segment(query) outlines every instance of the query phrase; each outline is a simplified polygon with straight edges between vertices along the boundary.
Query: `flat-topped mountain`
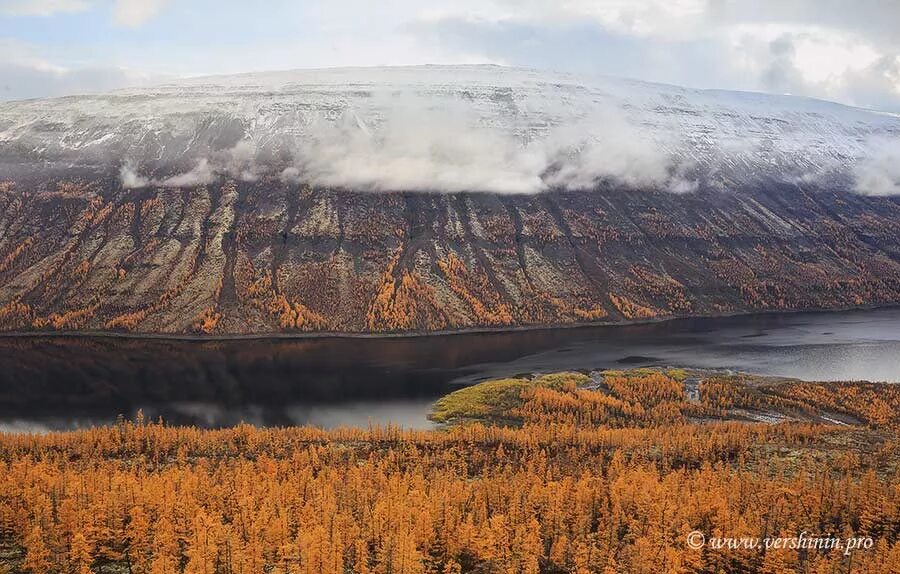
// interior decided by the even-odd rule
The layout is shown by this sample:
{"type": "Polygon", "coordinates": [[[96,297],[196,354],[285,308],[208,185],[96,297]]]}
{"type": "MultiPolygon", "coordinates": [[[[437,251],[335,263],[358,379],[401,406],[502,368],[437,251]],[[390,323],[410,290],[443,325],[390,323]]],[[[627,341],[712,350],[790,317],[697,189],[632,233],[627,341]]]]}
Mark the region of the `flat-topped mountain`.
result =
{"type": "Polygon", "coordinates": [[[891,155],[900,134],[899,117],[805,98],[691,89],[607,78],[589,78],[491,66],[429,67],[314,70],[184,80],[155,88],[0,104],[0,328],[227,334],[283,332],[412,332],[642,320],[682,316],[900,303],[900,214],[891,155]]]}
{"type": "Polygon", "coordinates": [[[600,178],[636,186],[672,187],[684,191],[699,183],[720,188],[756,182],[767,176],[804,181],[828,176],[852,178],[860,163],[873,160],[884,140],[900,137],[900,117],[806,98],[684,88],[604,77],[581,78],[566,74],[491,66],[426,66],[416,67],[307,70],[189,79],[153,88],[126,90],[104,94],[0,104],[0,166],[10,177],[70,177],[77,171],[100,175],[128,166],[126,185],[206,183],[216,174],[251,179],[277,174],[315,184],[368,189],[533,192],[556,187],[589,188],[600,178]]]}

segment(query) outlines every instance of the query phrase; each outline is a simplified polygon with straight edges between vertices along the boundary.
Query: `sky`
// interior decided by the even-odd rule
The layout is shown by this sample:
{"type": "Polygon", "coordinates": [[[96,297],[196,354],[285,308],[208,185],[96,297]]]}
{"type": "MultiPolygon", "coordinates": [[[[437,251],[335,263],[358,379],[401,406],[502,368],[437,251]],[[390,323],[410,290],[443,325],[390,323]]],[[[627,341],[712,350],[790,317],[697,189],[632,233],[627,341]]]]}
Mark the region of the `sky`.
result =
{"type": "Polygon", "coordinates": [[[900,113],[900,0],[457,0],[453,3],[439,0],[268,0],[257,2],[215,0],[0,0],[0,101],[84,93],[163,82],[174,77],[313,67],[485,63],[538,68],[583,74],[603,74],[703,88],[735,89],[808,96],[900,113]]]}

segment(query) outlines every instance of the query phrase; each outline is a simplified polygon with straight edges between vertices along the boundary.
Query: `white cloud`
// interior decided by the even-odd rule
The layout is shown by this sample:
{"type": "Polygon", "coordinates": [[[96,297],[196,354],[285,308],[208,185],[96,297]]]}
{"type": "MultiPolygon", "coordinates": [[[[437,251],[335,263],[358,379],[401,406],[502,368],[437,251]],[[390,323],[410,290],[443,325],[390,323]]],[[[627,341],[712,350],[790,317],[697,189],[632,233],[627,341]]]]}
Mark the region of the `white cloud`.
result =
{"type": "Polygon", "coordinates": [[[122,166],[120,170],[120,181],[123,188],[128,189],[133,189],[147,187],[151,183],[149,179],[140,175],[136,169],[133,162],[129,161],[122,166]]]}
{"type": "Polygon", "coordinates": [[[217,180],[216,170],[212,167],[207,159],[201,158],[190,171],[174,175],[170,177],[161,179],[152,179],[140,174],[132,161],[128,161],[120,168],[120,182],[123,188],[130,189],[154,186],[176,188],[187,188],[208,185],[217,180]]]}
{"type": "Polygon", "coordinates": [[[855,190],[860,194],[876,196],[885,196],[900,195],[900,143],[895,139],[876,138],[869,141],[867,157],[856,165],[854,172],[855,178],[855,190]]]}
{"type": "Polygon", "coordinates": [[[541,188],[540,172],[545,165],[538,151],[519,146],[517,142],[498,131],[479,126],[462,110],[427,110],[410,103],[396,107],[385,120],[383,128],[375,133],[359,123],[354,114],[347,114],[338,122],[323,122],[313,127],[310,135],[300,142],[297,155],[298,171],[309,181],[319,185],[382,190],[429,190],[452,191],[478,190],[504,192],[534,192],[541,188]]]}
{"type": "Polygon", "coordinates": [[[751,88],[770,92],[809,96],[864,107],[891,110],[900,110],[900,65],[895,54],[882,55],[868,42],[842,32],[811,26],[804,27],[783,25],[759,27],[755,26],[739,26],[732,31],[726,53],[733,54],[730,63],[733,68],[756,83],[751,88]]]}
{"type": "MultiPolygon", "coordinates": [[[[98,0],[0,0],[0,14],[15,16],[38,16],[47,17],[59,14],[80,12],[91,9],[98,4],[98,0]]],[[[112,15],[114,23],[121,26],[130,27],[138,27],[158,15],[169,0],[112,0],[112,15]]]]}
{"type": "Polygon", "coordinates": [[[168,33],[177,32],[173,42],[164,41],[159,50],[143,52],[131,46],[103,51],[73,47],[53,62],[68,69],[72,64],[60,64],[66,57],[92,68],[106,67],[92,59],[100,52],[130,67],[170,74],[226,73],[298,67],[435,63],[499,63],[634,77],[695,87],[790,92],[869,107],[900,110],[900,82],[895,74],[900,46],[900,2],[883,0],[609,0],[460,0],[450,3],[433,0],[389,0],[376,6],[365,0],[312,0],[285,11],[263,10],[242,2],[222,2],[218,7],[227,22],[241,21],[239,43],[225,40],[202,49],[178,33],[183,27],[203,27],[203,10],[186,10],[175,26],[161,15],[169,0],[0,0],[0,14],[60,14],[93,7],[101,19],[109,14],[117,26],[138,27],[159,16],[168,33]],[[272,33],[279,19],[295,22],[306,33],[288,38],[272,33]]]}
{"type": "Polygon", "coordinates": [[[0,101],[27,99],[32,98],[98,92],[147,83],[153,81],[152,77],[144,76],[116,66],[100,65],[69,69],[39,56],[32,47],[12,40],[0,38],[0,101]]]}
{"type": "MultiPolygon", "coordinates": [[[[130,189],[152,186],[167,187],[194,187],[212,184],[221,174],[244,181],[257,181],[260,169],[256,164],[257,148],[250,140],[242,140],[229,149],[211,154],[211,159],[201,157],[190,171],[163,178],[151,178],[139,173],[137,162],[129,158],[120,169],[120,182],[123,188],[130,189]]],[[[286,169],[281,178],[290,181],[292,172],[286,169]]]]}
{"type": "Polygon", "coordinates": [[[450,8],[451,3],[421,2],[410,9],[420,20],[435,21],[457,18],[495,22],[516,20],[520,21],[541,22],[549,26],[568,25],[574,23],[591,23],[599,25],[612,32],[643,37],[658,37],[681,38],[701,31],[707,0],[457,0],[450,8]]]}
{"type": "Polygon", "coordinates": [[[193,187],[211,184],[216,180],[216,174],[206,159],[200,159],[193,169],[185,173],[179,174],[166,179],[158,184],[164,187],[193,187]]]}
{"type": "Polygon", "coordinates": [[[411,25],[423,43],[451,45],[471,56],[478,55],[511,64],[618,75],[691,86],[796,93],[867,107],[900,109],[900,82],[895,80],[889,62],[900,54],[900,2],[861,0],[853,2],[810,0],[627,0],[463,0],[461,7],[431,13],[411,25]],[[862,74],[868,86],[878,85],[877,95],[856,88],[862,74]]]}
{"type": "Polygon", "coordinates": [[[642,189],[650,188],[685,193],[697,188],[669,153],[663,150],[678,146],[664,146],[630,124],[618,111],[611,108],[579,120],[578,125],[564,125],[526,143],[505,127],[485,125],[464,101],[433,107],[410,94],[390,96],[391,105],[378,114],[377,125],[367,125],[352,111],[344,112],[339,119],[321,119],[306,129],[302,138],[278,143],[293,149],[293,165],[284,169],[284,162],[259,161],[269,154],[247,138],[228,149],[209,153],[191,171],[171,177],[152,178],[138,173],[134,163],[128,162],[120,170],[121,185],[126,188],[151,186],[192,187],[209,184],[221,176],[247,181],[277,177],[285,183],[305,182],[320,186],[376,191],[413,191],[523,193],[538,193],[555,187],[576,190],[592,188],[600,181],[612,181],[627,188],[642,189]]]}
{"type": "Polygon", "coordinates": [[[598,180],[611,179],[630,187],[657,187],[665,185],[674,166],[672,158],[662,151],[658,143],[652,141],[637,130],[618,114],[611,110],[599,109],[593,117],[586,118],[577,125],[566,126],[552,134],[545,146],[550,159],[550,170],[544,178],[548,186],[572,189],[583,189],[593,187],[598,180]],[[589,130],[584,126],[595,126],[589,130]]]}
{"type": "Polygon", "coordinates": [[[113,18],[116,24],[128,27],[137,27],[158,15],[167,2],[167,0],[115,0],[113,7],[113,18]]]}
{"type": "MultiPolygon", "coordinates": [[[[288,182],[306,181],[317,185],[375,190],[481,191],[503,193],[537,193],[551,188],[580,189],[592,188],[600,181],[612,181],[630,188],[660,188],[680,192],[696,190],[696,183],[689,180],[666,149],[676,149],[678,141],[665,146],[633,126],[616,109],[598,109],[592,117],[581,119],[577,125],[562,125],[526,143],[504,127],[486,125],[462,102],[437,108],[427,107],[414,98],[394,96],[395,100],[382,116],[378,126],[367,126],[351,111],[334,122],[322,121],[312,126],[304,138],[296,143],[295,165],[280,172],[280,180],[288,182]]],[[[235,175],[228,162],[218,169],[235,175]]]]}
{"type": "Polygon", "coordinates": [[[66,13],[79,12],[90,8],[90,3],[85,0],[0,0],[0,14],[4,14],[18,16],[49,16],[59,13],[66,13]]]}

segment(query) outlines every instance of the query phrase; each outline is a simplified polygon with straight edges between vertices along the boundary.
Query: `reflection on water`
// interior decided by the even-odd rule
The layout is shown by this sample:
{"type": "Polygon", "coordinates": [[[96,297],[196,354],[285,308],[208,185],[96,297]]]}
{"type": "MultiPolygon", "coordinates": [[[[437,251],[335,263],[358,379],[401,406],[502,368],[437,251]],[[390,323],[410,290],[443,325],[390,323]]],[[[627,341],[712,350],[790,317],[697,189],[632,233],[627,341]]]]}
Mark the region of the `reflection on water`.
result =
{"type": "Polygon", "coordinates": [[[260,425],[312,424],[326,427],[394,423],[409,427],[428,427],[425,416],[433,400],[458,386],[493,377],[554,370],[667,365],[733,369],[814,380],[861,379],[900,382],[900,308],[834,313],[764,315],[714,319],[697,319],[642,325],[391,339],[270,339],[215,341],[65,337],[0,337],[0,430],[25,432],[82,427],[113,422],[118,415],[133,416],[140,408],[148,418],[162,417],[171,424],[194,424],[210,427],[231,425],[242,421],[260,425]]]}

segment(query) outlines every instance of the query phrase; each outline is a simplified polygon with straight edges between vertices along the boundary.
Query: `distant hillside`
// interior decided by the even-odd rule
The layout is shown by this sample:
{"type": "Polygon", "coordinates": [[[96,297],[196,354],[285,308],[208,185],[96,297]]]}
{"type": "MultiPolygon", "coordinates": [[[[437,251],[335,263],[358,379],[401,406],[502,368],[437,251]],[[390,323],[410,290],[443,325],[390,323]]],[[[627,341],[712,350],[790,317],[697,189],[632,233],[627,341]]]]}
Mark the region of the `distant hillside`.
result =
{"type": "Polygon", "coordinates": [[[712,315],[763,310],[827,308],[900,302],[900,207],[895,200],[828,191],[806,191],[778,186],[741,193],[702,192],[681,196],[663,192],[624,192],[618,189],[517,196],[478,194],[359,193],[318,190],[278,183],[227,183],[195,189],[118,189],[113,182],[61,183],[56,189],[39,191],[6,185],[0,197],[0,324],[5,329],[92,329],[156,332],[255,333],[289,331],[416,331],[643,320],[685,315],[712,315]]]}
{"type": "Polygon", "coordinates": [[[194,80],[160,88],[0,105],[0,330],[102,330],[146,333],[411,332],[649,320],[670,317],[900,303],[900,203],[893,197],[878,146],[900,137],[900,118],[807,99],[695,90],[601,78],[580,83],[568,76],[492,67],[424,68],[313,71],[194,80]]]}

